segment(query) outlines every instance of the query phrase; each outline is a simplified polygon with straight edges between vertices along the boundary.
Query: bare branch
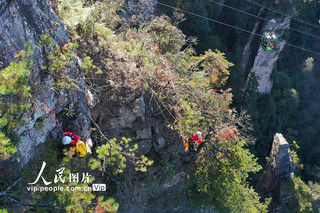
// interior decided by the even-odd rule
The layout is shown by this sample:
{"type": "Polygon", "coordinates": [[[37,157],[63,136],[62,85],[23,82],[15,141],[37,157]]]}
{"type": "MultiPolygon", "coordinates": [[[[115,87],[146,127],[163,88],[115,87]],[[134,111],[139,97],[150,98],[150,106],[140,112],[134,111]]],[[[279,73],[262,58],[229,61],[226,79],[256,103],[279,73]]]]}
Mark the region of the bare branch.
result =
{"type": "Polygon", "coordinates": [[[88,117],[90,120],[95,126],[100,134],[106,141],[110,142],[110,141],[104,134],[101,130],[101,129],[97,123],[90,117],[92,116],[88,116],[88,117]]]}

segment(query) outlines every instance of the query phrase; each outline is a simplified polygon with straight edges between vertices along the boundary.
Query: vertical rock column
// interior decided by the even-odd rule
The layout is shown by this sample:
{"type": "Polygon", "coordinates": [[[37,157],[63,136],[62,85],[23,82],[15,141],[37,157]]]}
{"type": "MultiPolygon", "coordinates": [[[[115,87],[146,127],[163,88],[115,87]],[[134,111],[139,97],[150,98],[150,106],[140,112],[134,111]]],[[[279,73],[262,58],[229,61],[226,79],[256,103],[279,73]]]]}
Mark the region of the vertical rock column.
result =
{"type": "MultiPolygon", "coordinates": [[[[257,49],[255,48],[254,43],[259,39],[260,41],[260,38],[257,38],[256,34],[258,33],[261,24],[262,24],[260,20],[258,20],[255,24],[251,34],[243,50],[243,53],[242,53],[240,65],[243,70],[246,70],[249,65],[251,67],[253,62],[250,62],[253,57],[255,56],[256,52],[253,53],[253,49],[257,49]]],[[[259,11],[258,16],[261,16],[265,8],[263,6],[259,11]]],[[[254,50],[256,51],[258,50],[254,50]]]]}
{"type": "Polygon", "coordinates": [[[282,134],[277,133],[274,137],[272,148],[270,155],[270,161],[267,163],[265,171],[259,179],[256,188],[260,195],[265,198],[270,197],[271,193],[276,200],[277,203],[282,196],[282,185],[286,182],[291,179],[294,169],[294,165],[290,156],[290,152],[289,145],[285,138],[284,138],[282,134]]]}
{"type": "Polygon", "coordinates": [[[293,164],[291,160],[290,155],[289,145],[285,138],[284,138],[282,134],[277,133],[274,137],[274,139],[270,156],[270,164],[275,176],[280,177],[286,178],[290,178],[293,171],[293,164]]]}
{"type": "Polygon", "coordinates": [[[273,83],[270,78],[272,72],[278,60],[280,53],[285,45],[287,41],[280,37],[283,35],[284,30],[288,29],[290,24],[290,20],[291,19],[287,18],[282,19],[273,19],[268,22],[263,29],[263,32],[267,31],[272,28],[276,33],[279,38],[278,46],[276,50],[271,52],[267,52],[260,46],[257,54],[254,60],[254,64],[248,77],[248,82],[250,79],[253,72],[256,76],[258,81],[258,91],[262,94],[266,94],[270,93],[273,83]]]}

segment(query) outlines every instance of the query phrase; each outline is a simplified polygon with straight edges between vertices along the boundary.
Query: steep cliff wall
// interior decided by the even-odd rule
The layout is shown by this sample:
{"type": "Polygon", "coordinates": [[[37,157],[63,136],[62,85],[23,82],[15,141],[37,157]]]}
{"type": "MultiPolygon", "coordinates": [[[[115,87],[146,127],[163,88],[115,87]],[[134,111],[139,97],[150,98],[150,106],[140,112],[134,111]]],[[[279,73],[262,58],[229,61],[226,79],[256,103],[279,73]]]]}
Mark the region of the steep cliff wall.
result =
{"type": "MultiPolygon", "coordinates": [[[[73,106],[77,105],[77,114],[72,126],[74,131],[85,138],[89,135],[88,127],[89,123],[87,118],[88,110],[85,95],[85,80],[76,72],[80,69],[75,59],[67,72],[78,81],[79,90],[73,93],[66,90],[57,91],[53,90],[53,79],[51,75],[40,73],[40,67],[45,66],[43,47],[39,43],[41,35],[46,34],[51,35],[54,39],[55,44],[62,45],[69,41],[68,34],[62,22],[52,10],[48,1],[38,0],[36,1],[32,0],[10,1],[0,0],[0,6],[1,10],[0,19],[4,27],[12,41],[18,50],[23,50],[26,42],[30,42],[33,52],[32,59],[35,63],[31,71],[36,83],[29,81],[32,89],[31,106],[29,111],[23,116],[26,118],[24,123],[21,127],[16,127],[16,131],[20,136],[21,141],[18,146],[19,152],[16,159],[22,167],[32,158],[36,146],[45,141],[46,137],[50,135],[56,138],[62,134],[58,127],[43,100],[36,87],[41,91],[49,106],[54,112],[64,128],[68,128],[67,123],[63,123],[62,117],[64,108],[69,105],[73,106]],[[36,121],[41,121],[41,128],[35,128],[36,121]]],[[[15,51],[4,29],[0,28],[0,59],[5,67],[12,61],[16,60],[15,55],[15,51]]]]}
{"type": "MultiPolygon", "coordinates": [[[[84,139],[88,138],[91,132],[89,128],[90,124],[88,117],[90,113],[86,97],[86,84],[81,74],[81,70],[76,59],[72,61],[68,73],[73,79],[77,79],[78,89],[72,92],[65,89],[59,90],[53,89],[54,78],[47,73],[42,72],[41,67],[46,66],[44,49],[40,42],[41,35],[46,34],[51,35],[54,39],[54,44],[63,45],[69,41],[68,33],[63,24],[52,10],[48,1],[40,1],[23,0],[10,3],[2,2],[3,9],[0,18],[18,50],[23,50],[25,42],[30,42],[33,52],[32,59],[34,63],[32,70],[36,83],[30,82],[32,93],[30,110],[24,115],[26,119],[24,124],[15,129],[20,136],[21,141],[18,145],[19,152],[12,165],[7,162],[0,162],[0,179],[8,175],[13,176],[20,176],[16,171],[9,168],[15,166],[24,167],[36,157],[43,154],[43,149],[38,149],[49,136],[56,139],[61,137],[61,131],[45,104],[41,96],[43,96],[56,116],[64,131],[71,131],[77,133],[84,139]],[[71,105],[75,110],[75,117],[70,121],[65,117],[64,108],[71,105]],[[40,95],[36,87],[41,91],[40,95]]],[[[102,91],[100,101],[92,110],[92,116],[101,127],[102,131],[110,137],[131,137],[139,146],[139,154],[144,154],[157,160],[150,170],[150,176],[156,189],[151,190],[144,179],[143,181],[128,178],[124,184],[132,185],[128,195],[119,190],[118,195],[119,200],[132,205],[141,210],[151,201],[153,205],[162,206],[173,203],[172,198],[186,187],[187,174],[182,170],[190,161],[186,156],[181,141],[175,132],[169,129],[167,118],[162,115],[167,113],[148,95],[134,94],[127,91],[120,97],[129,101],[115,105],[109,102],[110,96],[106,96],[109,91],[102,91]]],[[[15,59],[15,53],[7,36],[0,28],[0,47],[1,51],[0,58],[6,66],[15,59]]],[[[115,65],[113,72],[123,69],[135,69],[132,62],[127,58],[112,56],[107,52],[103,52],[110,55],[105,60],[115,65]]],[[[96,132],[92,135],[94,144],[99,140],[100,135],[96,132]]],[[[24,194],[22,202],[29,203],[29,194],[24,194]]],[[[10,181],[18,179],[10,176],[10,181]]],[[[97,179],[102,177],[96,175],[97,179]]],[[[55,140],[56,144],[60,142],[55,140]]]]}
{"type": "Polygon", "coordinates": [[[270,93],[273,83],[270,77],[273,70],[275,66],[281,52],[286,42],[282,36],[285,30],[289,28],[290,22],[290,18],[285,18],[283,19],[273,19],[268,22],[264,27],[262,31],[264,32],[270,30],[268,29],[273,29],[276,33],[279,39],[278,47],[275,51],[267,52],[260,46],[256,56],[255,57],[253,66],[249,74],[248,80],[251,78],[251,72],[255,74],[258,80],[258,91],[263,94],[270,93]]]}
{"type": "Polygon", "coordinates": [[[281,203],[282,198],[286,197],[283,188],[287,181],[291,180],[294,170],[295,166],[290,156],[290,152],[289,145],[285,138],[284,138],[282,134],[277,133],[274,137],[273,143],[272,145],[272,149],[270,153],[270,160],[267,164],[266,168],[263,174],[260,178],[256,187],[257,191],[264,197],[270,197],[272,194],[273,202],[277,203],[281,203]]]}
{"type": "MultiPolygon", "coordinates": [[[[257,45],[259,45],[260,38],[259,38],[254,34],[256,34],[261,30],[261,26],[262,24],[260,20],[258,20],[255,24],[251,34],[243,50],[241,58],[240,65],[243,70],[245,70],[249,67],[252,67],[253,63],[253,60],[255,57],[259,48],[257,48],[257,45]]],[[[263,6],[259,11],[258,16],[261,16],[264,11],[265,8],[263,6]]]]}
{"type": "MultiPolygon", "coordinates": [[[[107,97],[110,97],[107,90],[102,92],[98,98],[101,102],[92,109],[92,117],[97,123],[108,137],[113,138],[130,137],[139,147],[138,153],[149,157],[154,160],[154,164],[148,169],[148,180],[142,179],[128,175],[123,184],[130,186],[132,188],[128,191],[121,187],[117,194],[117,198],[123,205],[120,212],[139,212],[146,208],[149,209],[151,205],[153,210],[161,206],[168,206],[172,205],[173,198],[183,191],[187,185],[187,176],[184,170],[192,160],[189,155],[186,154],[182,145],[182,139],[178,136],[176,132],[168,128],[170,116],[163,108],[158,99],[147,94],[142,95],[129,93],[129,90],[121,96],[117,96],[122,100],[127,100],[123,103],[119,104],[115,104],[107,97]]],[[[136,69],[131,66],[132,62],[128,59],[124,58],[115,59],[115,57],[109,57],[106,62],[107,64],[113,61],[114,65],[112,72],[116,72],[120,69],[136,69]]],[[[92,135],[99,145],[99,135],[95,132],[92,135]]],[[[94,84],[99,84],[99,80],[95,80],[94,84]]]]}

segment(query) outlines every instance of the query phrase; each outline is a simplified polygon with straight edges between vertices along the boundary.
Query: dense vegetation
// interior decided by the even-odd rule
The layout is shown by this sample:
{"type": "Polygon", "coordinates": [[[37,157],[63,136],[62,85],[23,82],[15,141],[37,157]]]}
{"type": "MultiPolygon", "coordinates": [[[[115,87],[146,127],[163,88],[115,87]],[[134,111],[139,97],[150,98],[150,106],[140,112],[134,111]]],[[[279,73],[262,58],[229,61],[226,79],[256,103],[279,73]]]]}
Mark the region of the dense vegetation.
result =
{"type": "Polygon", "coordinates": [[[16,146],[19,140],[18,136],[15,134],[13,130],[17,125],[22,124],[23,120],[23,114],[29,109],[30,87],[28,83],[30,71],[32,65],[32,61],[28,58],[32,52],[28,43],[25,50],[19,53],[19,62],[11,62],[9,66],[1,70],[0,81],[0,109],[1,107],[0,116],[0,160],[4,160],[10,157],[17,151],[16,146]]]}
{"type": "MultiPolygon", "coordinates": [[[[284,134],[287,139],[297,141],[301,148],[299,152],[306,169],[302,171],[305,179],[317,180],[317,173],[318,163],[316,160],[319,154],[317,147],[318,132],[316,131],[318,120],[317,110],[318,102],[317,92],[318,88],[317,83],[318,76],[315,70],[318,60],[314,60],[315,55],[299,50],[287,47],[283,52],[272,77],[274,84],[270,95],[261,96],[255,92],[254,87],[250,89],[249,94],[244,100],[243,89],[246,81],[246,77],[249,70],[241,70],[239,65],[241,57],[241,53],[249,35],[206,20],[192,17],[191,15],[187,15],[186,20],[180,25],[188,35],[197,36],[200,40],[200,46],[208,47],[213,49],[222,47],[225,52],[236,65],[231,73],[231,80],[227,83],[233,89],[234,99],[234,106],[239,109],[245,107],[252,116],[252,120],[254,125],[254,135],[257,139],[255,150],[262,164],[271,147],[271,142],[273,137],[276,132],[280,132],[284,134]],[[192,32],[193,26],[204,26],[208,28],[201,31],[192,32]],[[204,32],[203,31],[209,32],[206,37],[201,36],[204,32]]],[[[227,8],[219,12],[217,5],[206,1],[191,1],[177,1],[176,4],[170,1],[170,5],[177,5],[183,8],[198,14],[206,14],[207,17],[217,18],[219,20],[227,20],[228,23],[251,30],[256,20],[249,16],[245,16],[227,8]]],[[[312,23],[316,25],[319,8],[316,1],[301,1],[297,0],[290,3],[286,1],[268,1],[260,2],[270,7],[275,8],[283,13],[294,14],[296,18],[312,23]],[[292,13],[295,9],[298,13],[292,13]]],[[[313,38],[294,31],[289,31],[286,36],[289,43],[316,51],[319,50],[319,43],[313,38]]],[[[225,3],[253,14],[257,14],[260,8],[252,5],[245,1],[239,2],[233,1],[229,1],[225,3]]],[[[293,19],[291,27],[309,33],[315,33],[320,31],[316,28],[306,26],[294,20],[293,19]]],[[[267,10],[266,14],[262,14],[267,18],[271,17],[278,18],[282,16],[267,10]]],[[[202,52],[203,48],[198,50],[202,52]]]]}
{"type": "MultiPolygon", "coordinates": [[[[240,67],[241,55],[248,38],[248,34],[189,14],[185,14],[185,20],[179,25],[188,36],[195,36],[200,40],[197,48],[198,54],[209,48],[223,50],[229,58],[235,65],[231,70],[231,75],[227,85],[232,88],[234,97],[232,106],[240,110],[246,109],[251,116],[253,127],[251,134],[256,138],[256,145],[248,148],[258,157],[260,164],[265,165],[265,160],[270,151],[274,134],[280,131],[287,138],[293,149],[295,141],[301,147],[297,151],[301,159],[297,172],[304,180],[319,181],[319,155],[318,130],[319,87],[318,80],[319,76],[316,71],[318,64],[317,56],[287,46],[282,53],[275,69],[272,74],[273,86],[270,95],[259,95],[256,89],[258,85],[254,76],[251,80],[248,88],[244,91],[249,70],[244,70],[240,67]]],[[[169,1],[161,0],[161,2],[198,14],[249,30],[251,30],[258,19],[242,14],[229,8],[223,8],[211,1],[195,1],[191,0],[183,1],[169,1]]],[[[318,21],[315,17],[319,17],[319,5],[317,1],[256,1],[259,3],[275,9],[285,14],[289,14],[297,18],[316,25],[318,21]]],[[[290,43],[319,53],[319,42],[315,39],[292,30],[285,33],[285,38],[290,43]]],[[[253,14],[258,14],[261,8],[253,5],[246,1],[238,1],[230,0],[223,3],[253,14]]],[[[301,23],[295,20],[291,20],[291,27],[304,32],[314,34],[319,33],[319,29],[301,23]]],[[[260,16],[267,18],[281,18],[280,15],[269,10],[264,10],[260,16]]],[[[176,17],[172,10],[160,5],[161,10],[173,17],[176,17]]]]}
{"type": "MultiPolygon", "coordinates": [[[[253,212],[266,212],[269,200],[265,203],[261,203],[258,195],[246,181],[250,173],[255,173],[261,169],[253,155],[245,148],[246,138],[237,128],[235,124],[247,121],[240,119],[230,107],[232,96],[230,89],[222,89],[228,79],[230,66],[234,65],[227,61],[223,53],[219,51],[208,50],[201,54],[196,54],[194,41],[188,38],[165,16],[157,17],[150,20],[146,20],[138,14],[136,20],[131,19],[125,20],[120,13],[123,5],[117,1],[105,2],[99,2],[84,8],[77,0],[61,3],[61,12],[73,37],[82,45],[87,45],[91,41],[98,40],[98,48],[83,53],[88,57],[97,58],[97,54],[102,50],[117,57],[119,51],[138,68],[127,71],[125,66],[120,73],[113,68],[105,67],[108,65],[93,59],[93,63],[101,70],[115,70],[107,73],[102,71],[102,76],[112,79],[114,85],[110,87],[110,96],[112,101],[119,102],[126,101],[121,99],[121,90],[131,91],[137,94],[151,94],[157,98],[171,114],[171,128],[177,131],[182,138],[186,138],[197,130],[202,129],[205,134],[209,133],[209,129],[216,129],[217,133],[211,140],[230,157],[226,158],[222,153],[217,151],[211,144],[207,145],[210,152],[217,159],[216,166],[212,165],[206,151],[202,150],[195,166],[190,172],[196,174],[189,177],[194,193],[186,194],[190,201],[195,196],[203,202],[197,202],[198,205],[210,205],[214,203],[222,210],[240,212],[245,212],[249,209],[253,212]],[[78,18],[69,15],[75,10],[80,20],[78,24],[71,21],[78,18]],[[92,12],[88,14],[89,7],[92,12]]],[[[99,168],[107,174],[113,180],[112,176],[116,177],[126,169],[126,158],[117,154],[125,148],[132,152],[124,140],[124,144],[115,145],[114,141],[108,142],[96,150],[100,161],[93,159],[91,163],[91,168],[99,168]],[[109,149],[116,153],[110,155],[109,149]],[[101,161],[108,165],[102,166],[101,161]],[[115,148],[120,145],[124,148],[115,148]]],[[[152,165],[142,158],[139,162],[146,165],[152,165]]],[[[146,171],[143,167],[137,170],[146,171]]],[[[124,155],[130,158],[130,153],[124,155]]]]}
{"type": "MultiPolygon", "coordinates": [[[[100,1],[68,0],[59,2],[60,16],[67,26],[72,42],[62,47],[55,45],[50,35],[43,35],[40,42],[48,64],[40,69],[44,73],[54,77],[54,90],[77,89],[76,80],[67,73],[78,56],[80,68],[77,73],[83,75],[89,86],[96,90],[102,86],[107,88],[105,101],[118,105],[127,103],[126,94],[152,96],[164,111],[163,115],[168,122],[168,131],[175,131],[179,136],[182,147],[186,138],[198,130],[209,136],[205,146],[187,170],[189,183],[183,196],[179,196],[179,203],[186,203],[201,207],[214,206],[222,212],[268,212],[271,197],[262,201],[252,184],[270,152],[272,139],[276,132],[281,132],[291,141],[295,140],[298,153],[302,156],[300,170],[303,180],[318,181],[319,175],[317,157],[319,153],[317,142],[318,108],[316,91],[320,88],[317,82],[318,74],[313,71],[317,65],[314,59],[302,52],[288,50],[283,54],[273,75],[274,86],[270,95],[261,96],[256,92],[257,83],[254,77],[250,80],[248,90],[244,91],[248,71],[240,68],[239,63],[243,47],[247,40],[247,36],[234,30],[230,30],[201,18],[178,13],[159,7],[166,15],[151,18],[142,13],[131,14],[126,8],[123,0],[100,1]],[[93,78],[104,78],[110,83],[105,85],[94,84],[93,78]],[[289,56],[298,60],[288,61],[289,56]],[[243,108],[247,110],[247,114],[242,112],[243,108]]],[[[133,180],[137,177],[146,177],[147,170],[155,161],[139,153],[139,146],[127,136],[123,136],[120,140],[115,138],[110,140],[100,133],[99,137],[94,138],[98,144],[88,163],[64,156],[54,144],[60,144],[48,138],[43,149],[48,150],[23,176],[25,182],[31,182],[43,160],[52,168],[65,167],[81,174],[85,165],[97,174],[102,176],[101,180],[108,184],[109,188],[105,194],[97,197],[91,192],[73,192],[33,193],[32,198],[37,208],[42,203],[48,203],[51,210],[61,210],[69,212],[80,212],[101,211],[116,212],[119,206],[117,199],[117,191],[126,179],[133,180]]],[[[23,120],[22,115],[28,108],[29,91],[28,80],[31,64],[27,58],[29,50],[28,45],[19,62],[13,62],[1,71],[6,79],[0,79],[0,107],[10,109],[5,112],[0,111],[0,159],[6,159],[16,151],[15,144],[9,140],[14,137],[12,128],[23,120]]],[[[205,0],[168,1],[164,2],[204,16],[226,20],[233,24],[252,29],[255,20],[222,10],[205,0]]],[[[319,184],[311,182],[312,190],[299,177],[295,177],[287,186],[294,196],[294,200],[289,205],[289,209],[298,212],[309,212],[314,210],[314,196],[319,195],[319,184]]],[[[316,14],[313,1],[297,1],[288,6],[286,1],[269,2],[269,6],[276,6],[291,13],[295,4],[300,17],[307,20],[313,15],[306,15],[305,11],[309,10],[316,14]]],[[[238,2],[232,0],[229,4],[246,9],[254,14],[259,8],[250,7],[244,1],[238,2]]],[[[289,41],[305,46],[310,40],[288,33],[289,41]]],[[[174,176],[174,168],[164,160],[166,180],[174,176]]],[[[92,178],[79,184],[67,181],[63,186],[87,186],[93,182],[92,178]]],[[[69,108],[65,110],[72,123],[73,109],[69,108]]],[[[52,169],[47,177],[53,179],[56,171],[52,169]]],[[[66,169],[63,174],[67,180],[70,170],[66,169]]],[[[317,43],[312,42],[312,48],[318,48],[317,43]]],[[[298,162],[297,154],[293,154],[294,160],[298,162]]],[[[276,15],[267,13],[263,15],[270,16],[276,15]]]]}

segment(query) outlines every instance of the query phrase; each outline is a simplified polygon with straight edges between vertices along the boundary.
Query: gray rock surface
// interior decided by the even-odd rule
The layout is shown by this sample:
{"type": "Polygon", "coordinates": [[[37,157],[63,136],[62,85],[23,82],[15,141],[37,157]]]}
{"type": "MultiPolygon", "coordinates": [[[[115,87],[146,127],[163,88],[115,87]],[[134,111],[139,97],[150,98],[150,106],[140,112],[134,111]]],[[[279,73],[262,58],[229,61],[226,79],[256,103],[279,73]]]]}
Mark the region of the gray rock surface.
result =
{"type": "Polygon", "coordinates": [[[286,18],[282,19],[273,19],[268,22],[263,29],[263,32],[267,31],[272,28],[276,33],[279,39],[278,47],[275,51],[267,52],[260,46],[257,54],[254,60],[254,64],[249,75],[248,80],[250,79],[252,73],[254,73],[257,78],[258,82],[258,91],[263,94],[267,94],[270,93],[273,83],[270,77],[273,70],[275,66],[281,52],[286,42],[282,37],[284,31],[289,28],[290,22],[290,18],[286,18]]]}
{"type": "MultiPolygon", "coordinates": [[[[31,80],[30,82],[32,90],[32,101],[30,110],[23,116],[27,119],[22,126],[16,127],[16,131],[20,136],[21,141],[18,147],[19,153],[16,159],[22,167],[32,158],[34,147],[45,141],[46,137],[50,135],[57,137],[61,136],[62,134],[45,104],[40,95],[35,88],[37,86],[53,111],[59,121],[66,130],[73,131],[86,140],[90,133],[89,128],[89,121],[87,116],[89,112],[86,101],[85,92],[86,85],[84,79],[76,72],[80,69],[75,60],[69,71],[69,75],[76,79],[80,90],[73,93],[66,91],[57,92],[52,89],[53,81],[52,77],[48,75],[39,75],[40,67],[45,65],[44,57],[41,45],[39,43],[42,34],[47,34],[53,37],[55,44],[64,45],[69,39],[68,34],[62,22],[52,10],[48,1],[44,0],[28,0],[10,1],[0,0],[0,19],[12,41],[18,50],[23,50],[26,42],[30,43],[33,50],[32,60],[35,62],[31,72],[36,82],[36,86],[31,80]],[[73,106],[76,110],[76,117],[73,122],[71,129],[65,122],[63,114],[63,109],[69,105],[73,106]]],[[[4,30],[0,27],[0,60],[6,67],[10,62],[15,60],[15,51],[4,30]]]]}
{"type": "Polygon", "coordinates": [[[156,142],[155,146],[155,150],[159,152],[160,151],[165,147],[166,143],[165,144],[165,139],[162,137],[161,137],[157,139],[156,142]]]}
{"type": "Polygon", "coordinates": [[[290,155],[289,145],[285,138],[284,138],[282,134],[277,133],[274,137],[272,148],[270,155],[270,163],[271,167],[274,171],[274,175],[276,176],[288,178],[291,177],[291,173],[293,172],[294,168],[290,155]]]}
{"type": "MultiPolygon", "coordinates": [[[[242,53],[240,65],[243,70],[246,70],[248,66],[251,61],[250,59],[252,58],[254,53],[253,52],[255,48],[254,47],[255,41],[257,41],[259,42],[261,38],[257,38],[256,34],[258,33],[259,27],[261,25],[261,21],[259,19],[255,24],[250,35],[246,44],[244,48],[242,53]]],[[[265,8],[263,7],[261,7],[258,14],[256,15],[261,16],[265,8]]]]}
{"type": "MultiPolygon", "coordinates": [[[[49,3],[45,0],[28,0],[10,1],[0,0],[1,10],[0,19],[18,50],[23,49],[26,42],[30,42],[32,47],[34,48],[34,61],[43,64],[41,47],[38,44],[41,34],[50,34],[54,31],[55,41],[60,44],[66,42],[68,39],[68,34],[61,21],[51,9],[49,3]]],[[[5,64],[7,64],[15,58],[15,52],[3,29],[1,27],[0,34],[0,51],[1,49],[0,60],[5,64]]]]}
{"type": "Polygon", "coordinates": [[[87,152],[87,153],[91,154],[92,152],[91,148],[93,147],[93,143],[91,138],[88,138],[86,142],[87,152]]]}
{"type": "Polygon", "coordinates": [[[270,155],[270,160],[267,164],[264,172],[259,179],[256,185],[256,189],[259,194],[264,198],[269,197],[272,193],[272,199],[274,203],[280,202],[284,194],[284,187],[292,178],[295,167],[290,156],[290,152],[289,145],[285,138],[284,138],[282,134],[277,133],[274,137],[272,148],[270,155]]]}
{"type": "Polygon", "coordinates": [[[137,139],[143,139],[143,140],[147,139],[151,139],[152,137],[151,129],[149,128],[144,128],[146,129],[138,130],[137,131],[137,139]]]}
{"type": "Polygon", "coordinates": [[[179,173],[174,176],[167,182],[160,186],[163,190],[173,189],[173,187],[178,187],[174,190],[177,191],[182,191],[181,187],[185,187],[185,185],[181,183],[184,181],[186,181],[187,175],[185,172],[181,172],[179,173]]]}
{"type": "Polygon", "coordinates": [[[135,101],[134,105],[135,109],[134,110],[138,117],[139,116],[141,117],[143,121],[145,121],[146,105],[144,99],[144,98],[142,95],[140,98],[135,101]]]}
{"type": "MultiPolygon", "coordinates": [[[[146,175],[150,179],[146,181],[142,180],[134,183],[134,187],[127,192],[119,191],[119,202],[129,204],[121,206],[120,212],[144,212],[146,207],[152,203],[151,212],[156,212],[156,206],[165,206],[173,200],[174,196],[186,187],[186,176],[183,170],[191,160],[188,161],[188,156],[185,152],[181,142],[181,138],[176,133],[169,128],[166,118],[157,111],[153,110],[156,106],[159,107],[152,97],[147,94],[143,96],[128,94],[124,95],[128,101],[121,105],[106,103],[100,103],[92,108],[92,117],[96,122],[101,124],[102,131],[110,138],[119,138],[124,137],[131,138],[133,143],[136,143],[139,147],[136,156],[143,155],[154,160],[154,164],[149,168],[146,175]],[[165,166],[169,167],[172,176],[168,180],[168,175],[165,166]],[[103,119],[99,118],[106,117],[103,119]]],[[[126,179],[130,184],[130,177],[127,175],[126,179]]],[[[163,207],[164,212],[168,211],[163,207]]]]}

